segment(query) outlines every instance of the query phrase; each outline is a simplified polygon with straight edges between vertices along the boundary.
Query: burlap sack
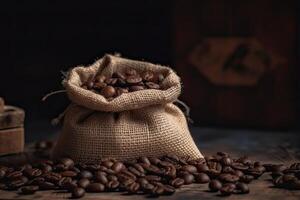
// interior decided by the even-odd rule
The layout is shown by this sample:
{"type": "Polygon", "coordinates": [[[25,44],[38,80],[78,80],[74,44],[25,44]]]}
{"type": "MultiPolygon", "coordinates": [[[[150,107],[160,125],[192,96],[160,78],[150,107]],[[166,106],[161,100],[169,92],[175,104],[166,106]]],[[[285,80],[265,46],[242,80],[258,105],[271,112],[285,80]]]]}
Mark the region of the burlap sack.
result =
{"type": "Polygon", "coordinates": [[[141,156],[159,156],[169,153],[173,153],[182,156],[189,156],[192,158],[198,158],[202,157],[193,140],[189,132],[185,117],[180,109],[172,103],[177,99],[181,91],[180,79],[170,68],[145,62],[131,60],[109,55],[107,55],[90,66],[86,67],[80,66],[71,70],[64,83],[68,96],[73,103],[68,108],[65,113],[63,128],[53,152],[53,157],[56,159],[63,156],[68,156],[76,161],[83,162],[94,162],[106,157],[112,157],[123,160],[129,158],[133,158],[141,156]],[[162,83],[163,90],[155,90],[151,89],[133,92],[129,93],[125,93],[111,101],[107,101],[103,96],[82,88],[81,86],[88,78],[91,74],[102,74],[108,76],[117,71],[121,72],[130,67],[139,71],[150,70],[163,73],[166,78],[162,83]]]}

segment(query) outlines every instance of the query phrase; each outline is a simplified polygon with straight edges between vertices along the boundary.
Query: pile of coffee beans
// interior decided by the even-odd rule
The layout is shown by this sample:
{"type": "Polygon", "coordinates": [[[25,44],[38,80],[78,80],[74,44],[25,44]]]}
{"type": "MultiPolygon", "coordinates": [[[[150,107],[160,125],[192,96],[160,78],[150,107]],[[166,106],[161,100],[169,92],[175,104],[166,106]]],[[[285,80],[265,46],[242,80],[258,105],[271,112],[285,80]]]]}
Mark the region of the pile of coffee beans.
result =
{"type": "Polygon", "coordinates": [[[271,164],[265,165],[266,170],[269,172],[271,172],[271,176],[273,180],[273,183],[275,187],[288,189],[293,190],[300,190],[300,163],[294,163],[287,167],[281,164],[279,165],[273,165],[271,164]]]}
{"type": "MultiPolygon", "coordinates": [[[[246,157],[235,159],[223,152],[219,152],[215,155],[206,157],[202,159],[192,160],[188,158],[182,158],[175,155],[167,155],[160,157],[142,157],[121,162],[115,159],[104,159],[98,163],[75,163],[71,158],[63,158],[58,161],[44,160],[31,164],[16,167],[0,166],[0,189],[5,190],[16,190],[21,194],[27,195],[32,194],[39,190],[63,190],[71,192],[71,198],[82,198],[86,193],[117,192],[124,192],[130,194],[143,194],[152,196],[171,195],[179,188],[184,185],[195,184],[207,184],[210,192],[219,192],[220,196],[227,196],[233,194],[245,194],[249,193],[249,189],[248,184],[259,177],[266,172],[270,172],[275,186],[288,189],[300,189],[299,181],[300,167],[300,163],[293,164],[288,168],[282,165],[264,164],[252,161],[246,157]]],[[[42,147],[47,147],[43,143],[42,147]]],[[[40,149],[40,143],[37,148],[40,149]]]]}
{"type": "Polygon", "coordinates": [[[82,88],[87,89],[99,94],[103,95],[107,100],[111,100],[116,97],[122,95],[120,94],[131,92],[148,89],[162,89],[160,85],[165,78],[163,74],[159,73],[155,73],[151,71],[144,71],[140,73],[134,69],[128,68],[124,73],[118,72],[113,73],[111,77],[107,77],[103,75],[98,75],[89,77],[87,81],[82,86],[82,88]]]}

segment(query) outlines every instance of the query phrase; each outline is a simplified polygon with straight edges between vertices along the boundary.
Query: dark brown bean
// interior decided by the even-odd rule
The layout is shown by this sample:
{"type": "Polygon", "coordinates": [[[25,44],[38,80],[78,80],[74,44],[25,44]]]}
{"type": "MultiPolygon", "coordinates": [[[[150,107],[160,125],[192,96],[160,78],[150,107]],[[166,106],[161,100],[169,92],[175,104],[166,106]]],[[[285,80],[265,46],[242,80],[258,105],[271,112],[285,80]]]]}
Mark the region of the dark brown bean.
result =
{"type": "Polygon", "coordinates": [[[184,183],[184,180],[180,178],[176,178],[170,181],[170,185],[171,185],[176,188],[177,188],[181,187],[184,183]]]}
{"type": "Polygon", "coordinates": [[[37,186],[24,186],[20,188],[20,193],[23,194],[27,195],[32,194],[34,194],[37,190],[38,192],[39,187],[37,186]]]}
{"type": "Polygon", "coordinates": [[[93,192],[97,193],[102,192],[105,190],[105,186],[103,184],[99,183],[92,183],[88,185],[86,189],[88,192],[93,192]]]}
{"type": "Polygon", "coordinates": [[[220,181],[216,180],[211,180],[209,183],[209,187],[210,191],[215,192],[219,191],[222,187],[222,183],[220,181]]]}
{"type": "Polygon", "coordinates": [[[119,162],[117,162],[113,163],[113,165],[111,167],[111,169],[117,173],[121,171],[123,168],[124,170],[124,166],[125,167],[123,163],[119,162]]]}
{"type": "Polygon", "coordinates": [[[196,175],[195,173],[196,182],[201,184],[208,183],[210,180],[209,176],[207,174],[203,173],[197,173],[196,175]]]}
{"type": "Polygon", "coordinates": [[[85,190],[83,188],[77,187],[78,188],[74,188],[72,192],[72,198],[82,198],[85,194],[85,190]]]}

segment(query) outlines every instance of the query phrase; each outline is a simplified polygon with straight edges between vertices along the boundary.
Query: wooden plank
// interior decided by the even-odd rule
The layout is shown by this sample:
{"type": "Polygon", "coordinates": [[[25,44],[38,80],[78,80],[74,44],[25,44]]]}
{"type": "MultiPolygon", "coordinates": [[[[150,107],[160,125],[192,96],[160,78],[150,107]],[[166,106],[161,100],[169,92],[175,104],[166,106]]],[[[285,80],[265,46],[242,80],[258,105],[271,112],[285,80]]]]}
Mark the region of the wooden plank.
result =
{"type": "Polygon", "coordinates": [[[22,128],[12,128],[14,129],[10,129],[0,130],[0,155],[12,154],[17,153],[23,152],[24,148],[24,129],[22,128]]]}
{"type": "MultiPolygon", "coordinates": [[[[288,165],[294,162],[300,162],[298,153],[300,149],[299,143],[300,135],[290,132],[277,133],[271,132],[247,131],[238,130],[192,129],[192,131],[195,141],[204,155],[211,155],[219,151],[225,151],[229,153],[234,157],[249,155],[251,160],[258,160],[264,163],[283,163],[288,165]]],[[[283,199],[292,200],[298,200],[300,197],[300,191],[292,191],[281,189],[273,188],[272,183],[268,181],[270,177],[265,173],[259,180],[254,181],[249,185],[250,189],[250,194],[244,195],[234,195],[225,198],[231,200],[246,200],[250,199],[279,200],[283,199]]],[[[224,199],[219,197],[217,193],[208,192],[207,184],[194,184],[187,185],[176,191],[175,195],[169,196],[163,196],[158,199],[165,199],[176,200],[187,199],[191,200],[206,199],[217,200],[224,199]]],[[[18,195],[17,192],[0,190],[0,199],[67,199],[71,194],[60,191],[39,191],[33,195],[18,195]]],[[[128,195],[118,192],[111,193],[89,193],[82,199],[95,200],[93,199],[106,200],[128,200],[149,199],[145,195],[128,195]]],[[[33,145],[31,144],[26,147],[26,154],[21,154],[10,156],[0,157],[0,162],[4,161],[12,163],[18,160],[24,163],[25,159],[34,162],[34,154],[31,154],[33,145]]]]}
{"type": "Polygon", "coordinates": [[[4,106],[4,112],[0,113],[0,130],[2,129],[6,129],[19,127],[23,127],[24,122],[25,114],[24,110],[20,108],[12,106],[4,106]]]}

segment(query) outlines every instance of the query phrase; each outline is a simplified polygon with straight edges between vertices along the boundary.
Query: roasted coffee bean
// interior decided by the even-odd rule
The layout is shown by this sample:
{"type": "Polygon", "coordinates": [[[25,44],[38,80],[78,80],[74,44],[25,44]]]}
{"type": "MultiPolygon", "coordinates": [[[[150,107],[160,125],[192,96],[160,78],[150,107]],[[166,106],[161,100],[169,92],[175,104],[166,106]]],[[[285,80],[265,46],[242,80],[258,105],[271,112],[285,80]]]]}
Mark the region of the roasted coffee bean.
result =
{"type": "Polygon", "coordinates": [[[93,192],[97,193],[102,192],[105,190],[105,186],[103,184],[99,183],[92,183],[88,185],[86,189],[88,192],[93,192]]]}
{"type": "Polygon", "coordinates": [[[108,86],[104,87],[101,91],[101,94],[106,98],[113,97],[116,93],[116,91],[114,87],[110,86],[108,86]]]}
{"type": "Polygon", "coordinates": [[[189,185],[187,184],[192,184],[195,180],[195,179],[194,175],[190,174],[186,174],[181,177],[184,181],[184,184],[189,185]]]}
{"type": "Polygon", "coordinates": [[[234,173],[235,170],[229,166],[225,166],[222,168],[222,172],[225,173],[234,173]]]}
{"type": "Polygon", "coordinates": [[[232,174],[237,176],[240,177],[244,176],[244,173],[243,172],[239,170],[236,170],[232,172],[232,174]]]}
{"type": "Polygon", "coordinates": [[[220,181],[216,180],[211,180],[209,183],[209,187],[210,191],[215,192],[219,191],[222,187],[222,183],[220,181]]]}
{"type": "Polygon", "coordinates": [[[0,180],[4,178],[6,174],[6,171],[4,169],[0,169],[0,180]]]}
{"type": "Polygon", "coordinates": [[[245,183],[249,183],[254,180],[254,177],[251,175],[245,175],[241,177],[240,176],[240,181],[245,183]]]}
{"type": "Polygon", "coordinates": [[[55,184],[47,181],[43,182],[42,182],[38,185],[41,190],[49,190],[56,189],[56,188],[55,184]]]}
{"type": "Polygon", "coordinates": [[[77,175],[77,173],[73,171],[69,170],[68,171],[64,171],[60,173],[61,176],[66,177],[76,177],[77,175]]]}
{"type": "Polygon", "coordinates": [[[161,181],[161,177],[160,176],[152,175],[146,175],[145,178],[147,181],[159,181],[157,182],[161,181]]]}
{"type": "Polygon", "coordinates": [[[108,85],[115,86],[118,80],[117,78],[106,78],[105,83],[108,85]]]}
{"type": "Polygon", "coordinates": [[[88,170],[84,170],[79,173],[79,178],[93,179],[91,178],[93,178],[93,174],[89,171],[88,170]]]}
{"type": "Polygon", "coordinates": [[[111,175],[107,175],[107,179],[110,181],[117,181],[118,179],[118,177],[114,175],[110,174],[111,175]]]}
{"type": "Polygon", "coordinates": [[[96,180],[101,183],[104,184],[106,184],[108,181],[107,176],[101,173],[98,173],[96,176],[96,180]]]}
{"type": "Polygon", "coordinates": [[[181,187],[184,183],[184,180],[180,178],[176,178],[170,181],[170,185],[176,188],[177,188],[181,187]]]}
{"type": "Polygon", "coordinates": [[[231,158],[227,157],[223,157],[221,160],[221,164],[225,166],[231,166],[232,162],[231,158]]]}
{"type": "Polygon", "coordinates": [[[195,167],[197,167],[198,172],[207,172],[209,169],[207,165],[205,164],[199,164],[195,167]]]}
{"type": "Polygon", "coordinates": [[[124,170],[124,166],[125,167],[123,163],[119,162],[117,162],[113,163],[113,165],[111,167],[111,169],[117,173],[121,171],[123,168],[124,170]]]}
{"type": "Polygon", "coordinates": [[[195,166],[191,165],[184,165],[181,169],[181,170],[191,173],[196,173],[197,172],[197,168],[195,166]]]}
{"type": "Polygon", "coordinates": [[[129,91],[133,92],[143,90],[146,88],[144,86],[134,85],[135,86],[130,86],[129,89],[129,91]]]}
{"type": "Polygon", "coordinates": [[[135,182],[133,182],[133,183],[127,186],[127,190],[128,192],[133,194],[138,192],[138,191],[140,188],[140,184],[135,182]]]}
{"type": "Polygon", "coordinates": [[[231,167],[237,170],[244,171],[248,169],[249,167],[243,164],[244,163],[234,162],[236,163],[232,163],[231,167]]]}
{"type": "Polygon", "coordinates": [[[152,189],[151,193],[152,195],[157,196],[164,194],[164,187],[162,186],[156,186],[152,189]]]}
{"type": "Polygon", "coordinates": [[[148,87],[146,88],[153,89],[160,89],[160,86],[158,84],[151,82],[147,82],[144,84],[148,87]]]}
{"type": "Polygon", "coordinates": [[[110,181],[106,184],[107,188],[107,189],[111,191],[112,190],[116,190],[119,186],[120,183],[116,180],[112,180],[110,181]]]}
{"type": "Polygon", "coordinates": [[[50,172],[48,173],[43,175],[43,177],[46,179],[44,180],[54,183],[56,183],[63,177],[59,174],[54,172],[50,172]]]}
{"type": "Polygon", "coordinates": [[[105,81],[106,77],[103,75],[97,75],[95,78],[95,82],[102,83],[105,81]]]}
{"type": "Polygon", "coordinates": [[[131,85],[140,83],[142,80],[142,78],[140,76],[136,75],[131,75],[133,76],[129,76],[126,78],[126,82],[129,84],[131,84],[131,85]]]}
{"type": "Polygon", "coordinates": [[[39,169],[35,168],[28,168],[24,170],[24,174],[29,177],[32,178],[40,176],[42,173],[43,172],[39,169]]]}
{"type": "Polygon", "coordinates": [[[20,193],[23,194],[27,195],[32,194],[33,194],[40,189],[39,188],[38,186],[24,186],[20,188],[20,193]]]}
{"type": "Polygon", "coordinates": [[[143,166],[137,163],[136,163],[132,166],[139,171],[139,172],[144,174],[145,172],[144,168],[142,167],[143,166]]]}
{"type": "Polygon", "coordinates": [[[86,178],[83,178],[79,180],[77,184],[78,184],[78,186],[82,188],[86,188],[90,183],[90,180],[86,178]]]}
{"type": "Polygon", "coordinates": [[[210,180],[209,176],[207,174],[203,173],[197,173],[195,174],[196,182],[201,184],[208,183],[210,180]]]}
{"type": "Polygon", "coordinates": [[[175,193],[175,188],[170,185],[163,185],[164,190],[164,194],[166,195],[170,195],[174,193],[175,193]]]}
{"type": "Polygon", "coordinates": [[[235,193],[244,194],[249,193],[249,188],[247,184],[243,183],[237,183],[236,185],[236,189],[235,193]]]}
{"type": "Polygon", "coordinates": [[[59,187],[63,189],[67,189],[68,183],[69,185],[72,181],[72,178],[68,177],[62,177],[58,182],[58,184],[57,184],[59,187]]]}
{"type": "Polygon", "coordinates": [[[96,82],[93,86],[94,89],[100,90],[107,86],[107,84],[103,82],[96,82]]]}
{"type": "Polygon", "coordinates": [[[169,167],[165,167],[165,171],[164,175],[170,177],[171,178],[175,178],[176,177],[176,173],[177,171],[175,167],[173,166],[167,166],[169,167]]]}
{"type": "Polygon", "coordinates": [[[74,161],[72,159],[68,158],[63,158],[58,162],[64,165],[64,169],[66,170],[70,169],[74,167],[74,161]]]}
{"type": "Polygon", "coordinates": [[[23,175],[24,174],[20,171],[14,171],[6,174],[6,178],[13,180],[13,179],[17,179],[23,175]]]}
{"type": "Polygon", "coordinates": [[[72,192],[72,198],[80,198],[84,196],[85,194],[85,190],[82,188],[79,187],[75,188],[72,192]]]}
{"type": "Polygon", "coordinates": [[[239,179],[239,177],[235,175],[226,173],[222,173],[224,174],[220,174],[219,178],[222,182],[226,182],[233,183],[238,181],[239,179]]]}
{"type": "Polygon", "coordinates": [[[9,190],[10,189],[14,189],[13,190],[18,188],[24,185],[28,182],[28,179],[26,177],[22,176],[21,176],[16,179],[11,180],[8,185],[9,190]]]}
{"type": "Polygon", "coordinates": [[[145,164],[149,166],[150,164],[151,166],[151,164],[148,158],[146,157],[140,157],[139,160],[140,162],[145,164]]]}
{"type": "Polygon", "coordinates": [[[138,178],[137,181],[140,185],[148,184],[150,182],[145,178],[138,178]]]}
{"type": "Polygon", "coordinates": [[[231,195],[234,191],[234,188],[228,185],[224,185],[220,190],[221,195],[223,196],[227,196],[231,195]]]}

